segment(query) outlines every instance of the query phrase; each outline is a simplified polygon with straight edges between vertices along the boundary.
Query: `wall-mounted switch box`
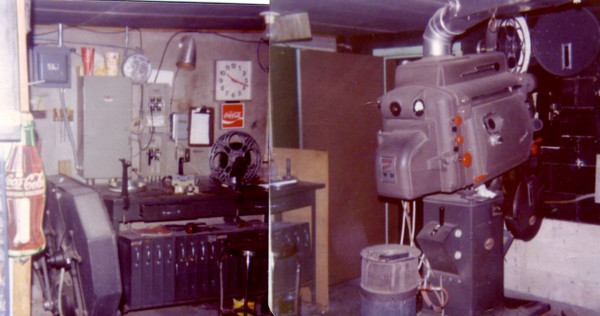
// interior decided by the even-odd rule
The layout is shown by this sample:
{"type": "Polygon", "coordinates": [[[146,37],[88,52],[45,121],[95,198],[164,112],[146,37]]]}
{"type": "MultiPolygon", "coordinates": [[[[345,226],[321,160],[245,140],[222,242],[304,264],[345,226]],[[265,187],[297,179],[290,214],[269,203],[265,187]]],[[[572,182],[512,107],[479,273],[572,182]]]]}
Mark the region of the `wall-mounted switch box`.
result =
{"type": "Polygon", "coordinates": [[[164,128],[164,132],[167,132],[169,113],[169,97],[170,87],[166,84],[157,84],[151,83],[143,86],[144,104],[144,113],[146,113],[146,125],[152,127],[164,128]]]}
{"type": "Polygon", "coordinates": [[[82,168],[78,169],[79,175],[87,179],[105,179],[122,177],[122,164],[119,159],[131,160],[130,130],[132,115],[132,83],[131,79],[124,77],[94,76],[86,76],[79,78],[77,117],[78,157],[82,168]]]}
{"type": "Polygon", "coordinates": [[[170,130],[171,134],[170,136],[172,140],[179,144],[180,143],[187,144],[189,137],[189,113],[172,113],[171,115],[170,130]]]}
{"type": "Polygon", "coordinates": [[[39,45],[33,47],[33,76],[36,87],[55,87],[70,88],[71,86],[70,74],[71,58],[70,59],[71,49],[66,47],[50,46],[43,46],[39,45]]]}

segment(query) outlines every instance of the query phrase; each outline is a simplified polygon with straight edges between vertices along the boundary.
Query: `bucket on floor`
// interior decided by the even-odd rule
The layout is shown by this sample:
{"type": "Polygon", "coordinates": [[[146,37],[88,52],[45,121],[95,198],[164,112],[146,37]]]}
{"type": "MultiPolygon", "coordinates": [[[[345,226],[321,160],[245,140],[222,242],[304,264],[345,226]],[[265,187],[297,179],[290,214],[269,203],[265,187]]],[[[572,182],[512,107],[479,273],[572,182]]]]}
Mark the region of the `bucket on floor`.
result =
{"type": "Polygon", "coordinates": [[[375,315],[380,316],[393,315],[409,316],[416,315],[416,297],[418,285],[418,258],[421,253],[420,249],[403,245],[391,244],[384,244],[367,247],[361,251],[362,262],[361,277],[361,316],[368,316],[375,315]]]}

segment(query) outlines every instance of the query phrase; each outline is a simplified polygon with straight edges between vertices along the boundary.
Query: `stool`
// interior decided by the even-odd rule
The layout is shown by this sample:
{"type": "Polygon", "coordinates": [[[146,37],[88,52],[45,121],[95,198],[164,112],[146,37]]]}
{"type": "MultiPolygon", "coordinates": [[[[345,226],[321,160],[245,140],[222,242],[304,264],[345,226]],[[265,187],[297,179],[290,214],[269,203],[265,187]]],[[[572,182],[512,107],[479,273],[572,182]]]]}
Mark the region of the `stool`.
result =
{"type": "Polygon", "coordinates": [[[271,271],[273,285],[272,302],[273,313],[278,316],[291,315],[300,315],[300,280],[301,264],[298,255],[298,251],[295,244],[287,242],[274,241],[271,245],[272,264],[271,271]],[[286,287],[287,275],[289,275],[289,263],[286,270],[285,261],[295,260],[295,266],[291,267],[295,275],[293,287],[293,292],[289,292],[289,287],[286,287]],[[284,286],[276,286],[281,282],[284,286]],[[278,265],[281,271],[276,271],[278,265]],[[288,306],[291,300],[293,306],[288,306]]]}
{"type": "Polygon", "coordinates": [[[239,312],[243,312],[243,316],[249,313],[256,316],[256,310],[248,307],[249,293],[249,284],[251,263],[253,258],[268,258],[268,245],[266,240],[254,240],[245,239],[241,240],[232,240],[226,244],[222,252],[219,264],[220,292],[219,316],[226,312],[231,312],[236,315],[239,312]],[[232,257],[245,260],[245,265],[244,301],[242,307],[225,311],[224,306],[224,295],[223,272],[223,263],[227,257],[232,257]]]}

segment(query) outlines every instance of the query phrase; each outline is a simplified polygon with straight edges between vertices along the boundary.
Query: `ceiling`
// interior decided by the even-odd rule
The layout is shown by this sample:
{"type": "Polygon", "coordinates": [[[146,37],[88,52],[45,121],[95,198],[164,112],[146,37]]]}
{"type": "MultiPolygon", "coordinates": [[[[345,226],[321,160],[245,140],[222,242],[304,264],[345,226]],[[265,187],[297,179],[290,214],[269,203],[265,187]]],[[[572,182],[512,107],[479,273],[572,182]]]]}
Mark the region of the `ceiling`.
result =
{"type": "Polygon", "coordinates": [[[341,36],[396,33],[422,31],[435,10],[445,4],[444,0],[272,0],[270,5],[193,3],[180,1],[164,2],[91,0],[32,0],[32,20],[34,24],[62,24],[74,26],[109,26],[120,27],[198,29],[239,30],[263,30],[265,23],[259,13],[270,10],[284,13],[308,12],[311,24],[311,29],[314,34],[341,36]]]}
{"type": "MultiPolygon", "coordinates": [[[[372,49],[408,45],[417,45],[422,43],[422,34],[429,20],[437,9],[447,4],[449,0],[271,0],[270,5],[262,4],[225,4],[188,2],[194,0],[145,0],[141,1],[111,0],[32,0],[32,24],[56,24],[61,23],[68,26],[90,26],[173,29],[193,29],[227,31],[265,31],[265,22],[260,12],[275,11],[281,14],[304,12],[308,13],[312,34],[335,37],[339,48],[345,46],[358,53],[370,53],[372,49]]],[[[559,0],[549,0],[548,3],[563,2],[559,0]]]]}
{"type": "Polygon", "coordinates": [[[259,12],[269,10],[267,5],[218,4],[178,2],[153,2],[131,1],[91,0],[32,0],[32,24],[56,24],[60,23],[70,26],[95,26],[110,27],[155,28],[230,30],[259,30],[264,28],[264,22],[259,12]]]}
{"type": "Polygon", "coordinates": [[[272,0],[270,9],[283,14],[295,12],[307,12],[310,19],[312,31],[318,34],[324,34],[342,36],[384,34],[393,34],[419,31],[423,31],[428,21],[437,9],[446,4],[447,0],[322,0],[272,0]]]}

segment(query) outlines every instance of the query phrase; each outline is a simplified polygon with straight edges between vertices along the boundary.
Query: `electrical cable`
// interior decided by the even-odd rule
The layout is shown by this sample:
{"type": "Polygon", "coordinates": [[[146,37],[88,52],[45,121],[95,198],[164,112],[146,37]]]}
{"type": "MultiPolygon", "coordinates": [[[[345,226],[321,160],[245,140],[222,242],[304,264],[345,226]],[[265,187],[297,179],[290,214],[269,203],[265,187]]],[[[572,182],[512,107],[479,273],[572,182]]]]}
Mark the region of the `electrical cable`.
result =
{"type": "Polygon", "coordinates": [[[193,164],[187,164],[185,165],[191,167],[195,171],[200,174],[203,172],[197,167],[193,164]]]}
{"type": "Polygon", "coordinates": [[[34,37],[37,36],[43,36],[53,34],[58,32],[58,30],[53,30],[43,33],[35,33],[35,31],[33,35],[34,37]]]}
{"type": "MultiPolygon", "coordinates": [[[[403,207],[403,224],[401,244],[404,244],[404,227],[408,228],[409,244],[410,246],[414,246],[414,233],[415,229],[414,224],[415,226],[414,218],[415,218],[414,214],[414,210],[412,210],[412,215],[411,213],[411,206],[410,202],[406,201],[405,200],[403,207]]],[[[415,207],[413,206],[412,206],[413,209],[415,207]]]]}
{"type": "Polygon", "coordinates": [[[172,87],[171,92],[171,97],[169,103],[169,108],[173,109],[172,108],[172,106],[174,97],[175,83],[179,72],[179,68],[178,66],[174,75],[172,87]]]}
{"type": "MultiPolygon", "coordinates": [[[[143,86],[140,90],[140,105],[138,117],[139,126],[136,130],[137,139],[138,147],[138,156],[141,157],[143,151],[142,144],[142,133],[146,126],[143,120],[144,116],[144,91],[143,86]]],[[[134,122],[132,122],[133,126],[134,122]]]]}
{"type": "Polygon", "coordinates": [[[267,65],[268,66],[263,65],[260,59],[260,48],[262,44],[262,43],[266,43],[268,47],[269,46],[269,42],[261,38],[261,39],[258,43],[256,51],[256,55],[257,63],[259,66],[259,67],[263,72],[268,73],[269,71],[269,66],[267,65]]]}
{"type": "Polygon", "coordinates": [[[72,26],[67,28],[76,29],[93,33],[109,35],[107,34],[118,34],[123,33],[126,31],[124,30],[119,30],[103,31],[96,29],[89,28],[80,26],[72,26]]]}
{"type": "Polygon", "coordinates": [[[440,279],[439,286],[432,286],[428,281],[433,275],[432,270],[426,256],[422,253],[419,259],[417,268],[418,272],[423,267],[423,277],[419,272],[419,282],[420,284],[418,288],[419,292],[421,292],[423,298],[426,304],[434,311],[443,313],[443,309],[445,308],[449,301],[449,295],[446,289],[442,285],[442,276],[440,279]],[[433,292],[437,300],[438,304],[436,305],[429,296],[429,292],[433,292]]]}
{"type": "Polygon", "coordinates": [[[593,198],[595,197],[595,193],[589,193],[570,200],[562,200],[546,201],[543,203],[548,204],[570,204],[574,203],[587,199],[593,198]]]}
{"type": "Polygon", "coordinates": [[[179,31],[170,36],[166,43],[162,53],[160,61],[157,69],[156,70],[156,74],[154,79],[154,83],[158,82],[157,81],[158,75],[162,67],[166,53],[170,43],[177,35],[185,33],[189,33],[196,32],[193,30],[186,30],[182,31],[179,31]]]}
{"type": "MultiPolygon", "coordinates": [[[[263,65],[258,57],[258,51],[265,40],[261,38],[260,40],[246,40],[216,32],[206,32],[198,30],[189,29],[187,30],[179,31],[173,34],[167,41],[163,50],[155,78],[154,83],[157,81],[158,74],[162,67],[166,53],[170,43],[177,35],[185,33],[193,33],[210,34],[231,40],[246,43],[251,43],[258,44],[257,53],[257,61],[261,70],[268,72],[268,67],[263,65]]],[[[65,43],[80,45],[103,47],[126,50],[125,56],[131,50],[135,51],[135,49],[117,45],[107,44],[102,44],[78,41],[62,41],[65,43]]],[[[79,27],[71,27],[74,28],[89,32],[108,35],[123,33],[126,31],[106,31],[106,32],[79,27]]],[[[33,38],[37,41],[45,41],[48,43],[55,43],[57,40],[41,39],[39,37],[55,33],[56,31],[50,31],[50,32],[39,34],[34,34],[33,38]]],[[[142,42],[142,30],[137,29],[140,34],[140,48],[143,47],[142,42]]]]}
{"type": "Polygon", "coordinates": [[[449,296],[447,290],[443,288],[437,288],[429,287],[420,289],[423,298],[428,306],[432,308],[433,311],[438,312],[442,312],[444,308],[445,308],[449,301],[449,296]],[[433,292],[438,302],[438,305],[434,304],[429,296],[429,292],[433,292]]]}
{"type": "Polygon", "coordinates": [[[60,316],[64,316],[64,314],[62,308],[62,293],[64,281],[65,268],[63,266],[60,270],[59,284],[58,293],[58,308],[59,314],[60,316]]]}
{"type": "Polygon", "coordinates": [[[142,50],[143,48],[143,41],[142,30],[139,28],[132,28],[132,30],[134,30],[138,31],[139,35],[139,46],[142,50]]]}
{"type": "MultiPolygon", "coordinates": [[[[246,43],[262,44],[263,39],[259,40],[247,40],[241,39],[231,36],[216,32],[206,32],[198,30],[194,30],[188,29],[190,30],[185,30],[176,32],[172,35],[168,39],[163,50],[159,64],[156,70],[156,75],[154,79],[154,83],[156,83],[159,73],[162,67],[167,50],[170,45],[171,41],[178,35],[186,33],[210,34],[231,40],[246,43]]],[[[260,60],[256,59],[260,67],[264,70],[263,66],[261,65],[260,60]]]]}
{"type": "Polygon", "coordinates": [[[81,166],[78,158],[76,145],[71,127],[69,123],[69,117],[68,117],[66,105],[64,93],[64,88],[59,88],[59,92],[60,96],[61,106],[63,114],[63,120],[67,134],[71,147],[76,170],[81,170],[83,166],[81,166]]]}
{"type": "MultiPolygon", "coordinates": [[[[153,126],[148,126],[148,128],[150,132],[150,137],[147,143],[144,147],[140,147],[140,154],[140,156],[142,152],[147,150],[150,146],[153,141],[155,131],[155,127],[153,126]]],[[[150,110],[150,121],[153,122],[154,122],[153,112],[154,112],[151,107],[150,110]]],[[[140,146],[141,146],[142,141],[141,137],[139,141],[140,146]]]]}
{"type": "Polygon", "coordinates": [[[416,201],[413,201],[412,208],[412,220],[411,235],[410,246],[415,246],[415,241],[414,243],[415,238],[416,226],[416,201]]]}
{"type": "MultiPolygon", "coordinates": [[[[124,46],[108,44],[102,44],[89,42],[79,41],[70,41],[64,40],[63,43],[67,43],[72,45],[85,46],[89,46],[102,47],[118,49],[125,49],[125,47],[124,46]]],[[[57,41],[56,40],[48,39],[36,39],[34,43],[35,44],[40,44],[41,41],[45,45],[49,45],[57,43],[57,41]]],[[[131,48],[127,49],[130,51],[135,51],[135,49],[131,48]]],[[[74,49],[76,48],[72,47],[70,47],[74,49]]],[[[66,46],[64,47],[68,47],[70,46],[66,46]]]]}
{"type": "Polygon", "coordinates": [[[411,219],[410,215],[407,214],[407,224],[409,239],[409,245],[412,246],[412,244],[411,237],[413,233],[412,232],[411,223],[410,225],[411,219]]]}
{"type": "Polygon", "coordinates": [[[256,41],[258,40],[247,40],[241,39],[231,36],[216,32],[198,32],[201,33],[206,33],[211,34],[224,38],[240,42],[247,43],[251,43],[260,44],[263,39],[256,41]]]}
{"type": "Polygon", "coordinates": [[[128,56],[129,38],[129,29],[127,26],[125,29],[125,47],[123,52],[123,56],[122,60],[126,60],[129,55],[128,56]]]}
{"type": "Polygon", "coordinates": [[[416,208],[416,201],[413,201],[412,204],[408,201],[401,201],[402,213],[402,224],[400,240],[400,244],[404,244],[404,238],[406,233],[405,229],[408,229],[409,243],[410,246],[415,246],[415,241],[414,243],[416,228],[416,214],[415,216],[416,208]]]}
{"type": "Polygon", "coordinates": [[[406,201],[401,201],[402,211],[402,223],[400,240],[400,244],[403,245],[404,243],[405,228],[406,224],[406,220],[405,211],[406,213],[405,207],[406,209],[405,203],[409,203],[406,201]]]}
{"type": "MultiPolygon", "coordinates": [[[[260,59],[260,50],[263,43],[270,44],[263,39],[257,40],[247,40],[216,32],[205,32],[197,30],[184,30],[177,32],[170,36],[166,43],[161,56],[154,80],[155,84],[157,79],[165,58],[167,50],[172,40],[178,35],[185,33],[199,33],[210,34],[227,39],[239,42],[257,44],[256,53],[257,63],[262,71],[268,72],[268,66],[263,64],[260,59]]],[[[68,27],[71,29],[76,29],[87,32],[106,35],[126,33],[126,42],[125,46],[119,45],[93,43],[82,41],[66,41],[61,38],[59,41],[61,45],[64,43],[75,45],[82,45],[120,49],[124,50],[124,56],[127,56],[130,51],[136,51],[136,49],[129,47],[129,29],[114,31],[103,31],[81,27],[68,27]]],[[[68,120],[65,98],[63,88],[59,88],[64,122],[67,133],[73,154],[76,169],[81,171],[82,167],[77,157],[77,149],[72,130],[68,120]]],[[[48,35],[63,32],[62,28],[61,30],[53,30],[48,32],[33,34],[34,42],[48,44],[56,43],[56,39],[46,39],[41,37],[48,35]]],[[[139,155],[149,147],[153,140],[154,134],[154,129],[149,126],[150,134],[150,138],[145,146],[143,146],[141,137],[138,137],[139,155]]],[[[139,38],[140,50],[143,46],[142,39],[143,39],[142,32],[139,28],[135,28],[139,33],[139,38]]],[[[140,105],[140,117],[144,118],[144,105],[140,105]]],[[[174,87],[172,88],[170,104],[172,104],[174,97],[174,87]]],[[[151,121],[153,121],[153,112],[150,108],[151,121]]],[[[174,80],[178,77],[176,72],[174,80]]],[[[142,104],[143,102],[143,91],[142,93],[142,104]]],[[[75,55],[80,55],[74,52],[75,55]]]]}
{"type": "MultiPolygon", "coordinates": [[[[134,51],[138,50],[134,48],[129,48],[127,44],[125,47],[117,45],[107,44],[101,44],[88,42],[76,41],[64,41],[63,39],[63,43],[66,43],[78,45],[83,45],[100,47],[104,47],[118,49],[125,49],[124,56],[128,55],[130,51],[134,51]]],[[[83,27],[65,27],[64,30],[69,29],[75,29],[87,32],[98,34],[107,35],[111,35],[123,33],[128,34],[127,27],[125,30],[109,31],[102,31],[95,29],[91,29],[83,27]]],[[[45,39],[41,37],[59,32],[61,30],[54,30],[43,33],[37,33],[32,36],[37,41],[44,41],[50,43],[55,43],[57,40],[49,39],[45,39]]],[[[141,50],[143,46],[142,33],[141,29],[137,28],[131,28],[130,31],[136,30],[139,34],[139,47],[141,50]]]]}

